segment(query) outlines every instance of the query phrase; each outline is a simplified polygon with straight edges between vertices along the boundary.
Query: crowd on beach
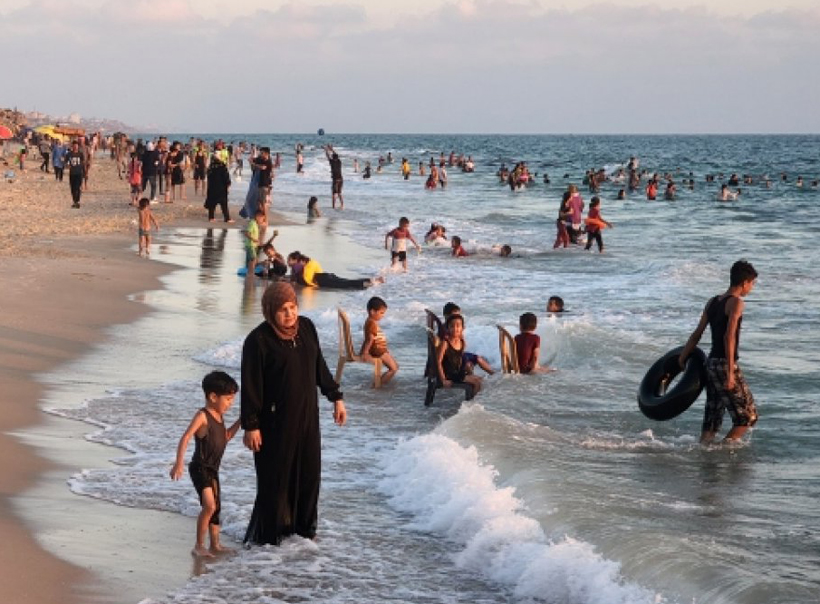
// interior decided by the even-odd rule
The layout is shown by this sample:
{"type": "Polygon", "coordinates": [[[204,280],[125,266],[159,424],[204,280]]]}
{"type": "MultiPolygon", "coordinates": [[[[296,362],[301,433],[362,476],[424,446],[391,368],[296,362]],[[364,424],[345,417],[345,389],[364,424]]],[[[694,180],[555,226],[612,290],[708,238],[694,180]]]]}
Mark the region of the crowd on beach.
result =
{"type": "MultiPolygon", "coordinates": [[[[342,426],[348,418],[340,386],[327,368],[313,323],[300,315],[294,286],[360,290],[380,284],[384,277],[348,279],[324,271],[318,261],[297,250],[283,256],[275,247],[276,229],[268,236],[276,173],[282,169],[282,153],[246,142],[171,141],[166,137],[132,141],[125,134],[107,137],[97,133],[68,141],[30,135],[15,157],[18,168],[26,171],[29,154],[39,154],[39,170],[48,173],[52,167],[58,183],[67,169],[73,208],[79,208],[99,153],[107,153],[130,192],[127,202],[138,211],[139,255],[150,255],[151,231],[160,228],[150,206],[188,200],[187,181],[193,180],[193,199],[202,200],[210,223],[219,207],[224,223],[234,223],[227,200],[232,178],[243,178],[247,167],[251,181],[239,216],[248,221],[243,229],[246,281],[268,280],[262,299],[263,321],[244,339],[240,385],[225,372],[212,372],[201,382],[205,401],[181,437],[170,476],[178,480],[184,472],[184,460],[190,440],[197,444],[188,471],[201,502],[193,554],[206,558],[225,551],[219,540],[221,497],[218,467],[227,442],[242,429],[244,444],[253,452],[257,476],[257,496],[245,538],[248,544],[276,544],[289,535],[316,537],[320,455],[317,389],[333,403],[334,422],[342,426]],[[223,418],[241,389],[241,418],[228,427],[223,418]]],[[[713,332],[713,358],[709,364],[707,409],[702,438],[709,442],[720,428],[724,410],[732,416],[733,427],[728,439],[739,438],[758,419],[752,396],[735,361],[744,296],[752,290],[757,274],[752,266],[741,261],[732,268],[729,290],[707,302],[699,324],[679,358],[682,366],[709,324],[713,332]]],[[[634,156],[622,168],[588,170],[581,183],[592,194],[588,207],[577,185],[568,181],[557,207],[554,249],[578,245],[604,252],[603,230],[614,226],[601,215],[603,189],[617,190],[616,200],[643,192],[647,201],[655,201],[662,185],[664,200],[677,200],[677,181],[687,190],[696,187],[692,172],[654,173],[642,169],[634,156]]],[[[434,353],[428,361],[428,378],[439,387],[465,386],[472,397],[484,388],[477,368],[489,376],[496,371],[485,358],[469,349],[465,336],[466,320],[457,303],[448,302],[434,322],[434,353]]],[[[388,312],[388,302],[374,295],[368,300],[359,356],[365,363],[378,361],[385,368],[378,381],[383,386],[396,376],[400,367],[379,324],[388,312]]],[[[528,311],[519,317],[519,332],[513,339],[518,371],[523,374],[545,374],[555,370],[541,363],[537,315],[528,311]]],[[[452,153],[419,161],[417,174],[428,191],[448,187],[448,168],[470,174],[477,169],[471,155],[452,153]]],[[[421,250],[407,217],[400,217],[396,226],[383,235],[392,269],[408,271],[408,243],[421,250]]],[[[723,202],[739,199],[742,185],[772,188],[772,180],[765,176],[708,174],[705,182],[722,185],[716,197],[723,202]]],[[[331,209],[345,209],[343,160],[331,144],[323,148],[331,179],[331,209]]],[[[504,164],[497,170],[498,182],[515,192],[538,185],[538,177],[522,160],[509,169],[504,164]]],[[[446,226],[434,222],[421,240],[429,246],[449,246],[454,258],[471,256],[459,236],[448,236],[446,226]]],[[[304,173],[304,146],[297,143],[293,149],[296,174],[304,173]]],[[[408,181],[414,175],[410,160],[403,156],[396,176],[408,181]]],[[[306,202],[309,221],[323,216],[316,196],[306,202]]],[[[546,304],[547,315],[564,312],[564,301],[555,295],[546,304]]],[[[395,162],[391,152],[379,157],[376,173],[382,173],[395,162]]],[[[503,243],[492,250],[498,257],[512,257],[512,246],[503,243]]],[[[819,181],[797,178],[794,187],[817,188],[819,181]]],[[[366,161],[360,177],[373,178],[370,163],[366,161]]],[[[359,174],[359,158],[351,158],[353,174],[359,174]]],[[[779,182],[788,183],[788,175],[782,173],[779,182]]],[[[552,184],[545,173],[540,182],[552,184]]]]}

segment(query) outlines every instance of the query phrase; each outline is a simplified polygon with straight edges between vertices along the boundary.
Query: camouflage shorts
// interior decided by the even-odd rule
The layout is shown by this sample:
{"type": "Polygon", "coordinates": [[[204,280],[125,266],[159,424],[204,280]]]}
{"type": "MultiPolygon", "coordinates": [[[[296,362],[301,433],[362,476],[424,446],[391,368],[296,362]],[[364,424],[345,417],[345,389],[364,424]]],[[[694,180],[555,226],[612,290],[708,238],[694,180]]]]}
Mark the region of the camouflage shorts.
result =
{"type": "Polygon", "coordinates": [[[732,390],[726,390],[726,380],[728,372],[728,364],[727,359],[709,358],[706,365],[707,375],[706,385],[707,393],[707,399],[702,430],[706,432],[716,432],[720,429],[725,411],[729,412],[734,426],[752,426],[758,421],[758,415],[752,394],[738,365],[735,363],[735,384],[732,390]]]}

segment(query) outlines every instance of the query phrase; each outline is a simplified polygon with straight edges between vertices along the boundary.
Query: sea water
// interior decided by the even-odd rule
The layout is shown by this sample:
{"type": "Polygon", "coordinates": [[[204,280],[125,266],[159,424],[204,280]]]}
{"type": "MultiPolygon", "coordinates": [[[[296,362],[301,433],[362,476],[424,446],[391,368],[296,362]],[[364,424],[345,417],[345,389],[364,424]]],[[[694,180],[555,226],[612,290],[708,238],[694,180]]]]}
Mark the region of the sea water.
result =
{"type": "MultiPolygon", "coordinates": [[[[315,242],[300,250],[343,276],[385,275],[386,283],[368,291],[301,294],[301,310],[316,323],[327,361],[334,370],[338,338],[335,304],[347,309],[358,344],[368,297],[379,294],[390,305],[381,326],[401,367],[393,384],[373,391],[371,368],[349,364],[342,382],[350,418],[344,429],[332,426],[331,405],[322,400],[323,470],[318,542],[290,538],[280,547],[256,547],[214,564],[174,593],[150,602],[547,602],[559,604],[689,602],[731,604],[820,602],[818,391],[820,386],[820,272],[814,247],[820,231],[817,220],[820,138],[788,136],[526,137],[488,136],[228,136],[223,139],[269,145],[284,156],[274,184],[273,207],[301,225],[281,228],[280,250],[289,253],[288,232],[298,228],[315,242]],[[758,404],[760,423],[739,446],[699,446],[703,399],[674,421],[654,422],[640,414],[635,399],[640,378],[656,358],[687,340],[708,297],[726,290],[730,265],[741,257],[753,262],[760,275],[745,308],[739,360],[758,404]],[[446,301],[458,302],[466,319],[466,346],[499,368],[497,324],[516,334],[519,314],[536,313],[544,361],[558,370],[545,376],[493,375],[475,400],[464,404],[458,391],[438,391],[433,407],[424,408],[425,308],[439,312],[446,301]],[[581,180],[586,169],[623,167],[632,155],[641,158],[641,169],[676,175],[678,200],[648,202],[640,192],[616,201],[617,184],[603,184],[602,215],[615,226],[604,231],[605,253],[552,249],[561,192],[573,182],[590,202],[581,180]],[[453,259],[446,247],[423,246],[423,253],[409,252],[409,272],[391,272],[383,236],[406,215],[419,242],[432,221],[444,224],[473,254],[453,259]],[[417,163],[453,150],[474,157],[475,174],[448,167],[448,188],[425,192],[417,163]],[[734,172],[758,177],[733,203],[716,201],[720,180],[707,184],[705,175],[734,172]],[[343,161],[345,210],[330,210],[330,175],[324,145],[332,142],[343,161]],[[522,160],[537,174],[535,186],[513,192],[494,175],[500,165],[522,160]],[[549,295],[564,297],[567,313],[549,317],[544,308],[549,295]],[[315,194],[325,216],[306,225],[306,203],[315,194]],[[305,143],[305,172],[295,173],[293,144],[305,143]],[[352,171],[353,158],[374,167],[369,181],[352,171]],[[414,173],[407,182],[398,173],[402,156],[409,158],[414,173]],[[507,243],[514,249],[511,259],[494,256],[492,246],[507,243]],[[395,161],[376,174],[377,160],[390,151],[395,161]],[[694,191],[681,185],[692,172],[694,191]],[[758,183],[768,174],[772,188],[758,183]]],[[[93,364],[106,366],[91,377],[110,392],[55,411],[96,425],[89,438],[122,448],[116,469],[87,470],[70,479],[72,491],[125,505],[177,511],[194,519],[199,505],[191,484],[166,479],[178,439],[200,402],[199,380],[205,372],[220,367],[239,377],[242,338],[259,322],[259,288],[246,287],[234,272],[244,259],[240,232],[202,229],[163,234],[156,256],[184,267],[165,279],[165,289],[140,296],[156,312],[132,325],[119,327],[93,364]]],[[[241,541],[256,494],[252,458],[238,440],[230,444],[222,464],[224,534],[241,541]]],[[[248,171],[231,192],[239,200],[249,179],[248,171]]]]}

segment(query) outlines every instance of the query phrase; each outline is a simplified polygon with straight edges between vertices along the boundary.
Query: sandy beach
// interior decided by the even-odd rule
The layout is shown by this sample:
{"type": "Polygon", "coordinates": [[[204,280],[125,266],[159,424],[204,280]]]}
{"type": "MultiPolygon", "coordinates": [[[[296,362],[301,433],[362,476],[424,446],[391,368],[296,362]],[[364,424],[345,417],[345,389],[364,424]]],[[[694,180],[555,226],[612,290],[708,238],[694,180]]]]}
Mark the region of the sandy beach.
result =
{"type": "MultiPolygon", "coordinates": [[[[0,183],[0,278],[5,287],[0,288],[0,372],[4,385],[0,423],[0,453],[5,461],[0,470],[0,528],[4,536],[0,559],[3,569],[0,587],[7,602],[135,602],[146,594],[180,583],[180,573],[190,571],[189,535],[176,527],[190,524],[177,515],[127,509],[70,494],[64,481],[78,468],[105,464],[106,453],[84,441],[82,425],[43,414],[38,407],[45,391],[37,376],[80,356],[105,339],[107,326],[130,322],[150,310],[143,304],[128,300],[131,294],[161,287],[159,277],[172,269],[166,264],[143,260],[136,255],[136,211],[129,203],[127,184],[118,178],[113,162],[100,154],[92,169],[89,191],[84,193],[82,210],[72,209],[68,182],[56,183],[53,175],[38,170],[34,161],[11,183],[0,183]],[[53,548],[71,548],[72,565],[42,548],[44,542],[53,548]],[[146,544],[155,544],[157,551],[146,551],[146,544]],[[64,527],[75,525],[73,533],[64,527]],[[138,584],[152,587],[138,590],[138,584]]],[[[193,201],[190,189],[188,201],[153,206],[161,228],[171,224],[201,226],[204,218],[200,200],[193,201]]]]}

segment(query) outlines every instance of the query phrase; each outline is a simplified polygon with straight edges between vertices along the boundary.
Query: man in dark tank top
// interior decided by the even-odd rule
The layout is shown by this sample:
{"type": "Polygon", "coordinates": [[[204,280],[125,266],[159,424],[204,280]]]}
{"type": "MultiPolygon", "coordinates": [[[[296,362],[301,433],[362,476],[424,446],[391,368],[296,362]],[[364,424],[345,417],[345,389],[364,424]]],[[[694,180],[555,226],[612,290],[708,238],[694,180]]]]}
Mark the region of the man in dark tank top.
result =
{"type": "Polygon", "coordinates": [[[712,346],[707,361],[707,399],[700,441],[704,444],[711,443],[720,429],[725,411],[729,412],[733,425],[725,437],[727,441],[739,440],[757,421],[758,416],[753,397],[738,364],[740,331],[744,306],[743,298],[752,290],[756,282],[757,272],[751,264],[743,259],[733,263],[730,273],[730,285],[726,292],[712,298],[707,302],[698,325],[690,337],[679,357],[680,366],[684,366],[687,359],[698,343],[708,324],[711,332],[712,346]]]}

